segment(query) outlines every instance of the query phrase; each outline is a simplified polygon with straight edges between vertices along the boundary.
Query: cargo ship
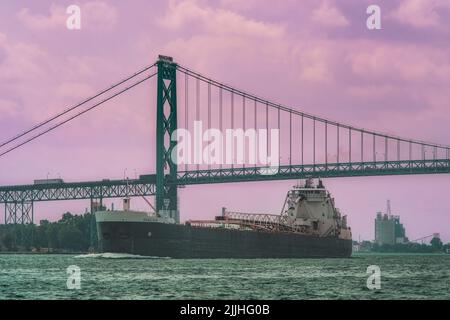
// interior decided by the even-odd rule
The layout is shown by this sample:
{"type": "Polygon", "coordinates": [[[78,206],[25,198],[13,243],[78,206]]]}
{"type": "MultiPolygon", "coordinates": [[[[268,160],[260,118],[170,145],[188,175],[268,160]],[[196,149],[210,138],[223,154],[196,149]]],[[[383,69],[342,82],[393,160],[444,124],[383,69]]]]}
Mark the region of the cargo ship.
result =
{"type": "Polygon", "coordinates": [[[352,252],[352,242],[351,229],[347,224],[347,219],[335,206],[335,202],[320,180],[316,184],[308,178],[302,185],[295,186],[288,192],[280,214],[266,214],[233,212],[223,208],[222,213],[213,220],[189,220],[182,224],[178,224],[172,219],[160,214],[134,211],[130,209],[130,199],[124,199],[124,210],[114,210],[95,212],[100,252],[125,253],[146,256],[164,257],[189,259],[194,258],[341,258],[350,257],[352,252]]]}

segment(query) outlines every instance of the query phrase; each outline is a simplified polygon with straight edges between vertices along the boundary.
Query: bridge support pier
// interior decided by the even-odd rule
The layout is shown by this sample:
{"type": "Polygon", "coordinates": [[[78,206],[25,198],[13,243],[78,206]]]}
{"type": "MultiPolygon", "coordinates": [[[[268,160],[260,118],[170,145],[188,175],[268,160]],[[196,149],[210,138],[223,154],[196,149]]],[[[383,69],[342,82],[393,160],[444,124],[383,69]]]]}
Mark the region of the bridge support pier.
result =
{"type": "Polygon", "coordinates": [[[95,216],[95,212],[99,211],[103,211],[107,209],[103,206],[103,198],[96,199],[92,198],[90,200],[90,224],[89,228],[90,240],[90,251],[95,249],[97,245],[98,240],[97,237],[97,232],[95,216]]]}
{"type": "Polygon", "coordinates": [[[4,202],[5,208],[5,217],[4,224],[34,224],[34,210],[32,201],[21,201],[19,202],[4,202]]]}
{"type": "Polygon", "coordinates": [[[177,194],[177,185],[175,184],[177,177],[177,168],[176,159],[172,159],[171,154],[177,142],[170,139],[177,128],[177,93],[176,78],[177,64],[173,62],[173,58],[160,56],[157,65],[158,69],[157,90],[157,99],[156,150],[156,209],[158,214],[172,218],[179,224],[179,214],[177,194]]]}

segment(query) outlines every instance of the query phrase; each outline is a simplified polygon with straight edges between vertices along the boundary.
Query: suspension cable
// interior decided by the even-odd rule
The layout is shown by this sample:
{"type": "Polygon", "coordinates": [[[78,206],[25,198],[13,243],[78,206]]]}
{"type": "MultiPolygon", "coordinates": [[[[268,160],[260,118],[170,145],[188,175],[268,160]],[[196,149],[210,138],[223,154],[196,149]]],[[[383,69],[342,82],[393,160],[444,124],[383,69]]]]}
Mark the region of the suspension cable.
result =
{"type": "Polygon", "coordinates": [[[21,143],[1,153],[0,152],[0,157],[4,156],[14,150],[18,149],[18,148],[27,144],[41,136],[52,131],[57,128],[86,113],[121,94],[142,83],[151,78],[157,74],[157,72],[151,74],[136,82],[108,97],[88,108],[78,113],[63,121],[56,124],[40,133],[35,135],[21,143]]]}
{"type": "Polygon", "coordinates": [[[56,119],[76,109],[90,101],[121,85],[150,69],[156,65],[156,62],[127,77],[114,84],[109,87],[102,90],[96,94],[69,108],[68,108],[61,112],[43,121],[15,136],[5,141],[0,144],[0,148],[30,133],[56,119]]]}
{"type": "Polygon", "coordinates": [[[178,65],[177,67],[179,71],[186,73],[192,77],[203,81],[236,94],[258,102],[265,105],[273,108],[280,109],[285,112],[291,112],[296,115],[308,118],[314,121],[325,122],[329,124],[354,131],[369,133],[381,137],[398,140],[402,142],[411,142],[415,144],[423,145],[431,147],[436,147],[444,149],[449,149],[450,145],[439,144],[418,140],[414,140],[390,134],[369,130],[331,120],[324,117],[318,117],[314,115],[300,111],[278,104],[271,102],[268,100],[263,98],[236,88],[205,76],[184,66],[178,65]]]}

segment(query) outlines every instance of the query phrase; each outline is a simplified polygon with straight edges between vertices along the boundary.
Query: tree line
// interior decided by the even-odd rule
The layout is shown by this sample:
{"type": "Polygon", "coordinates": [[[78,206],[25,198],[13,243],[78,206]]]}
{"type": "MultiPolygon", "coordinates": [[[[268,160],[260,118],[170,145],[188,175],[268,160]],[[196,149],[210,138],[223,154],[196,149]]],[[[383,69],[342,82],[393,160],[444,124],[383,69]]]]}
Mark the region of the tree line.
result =
{"type": "Polygon", "coordinates": [[[371,251],[376,252],[397,253],[395,252],[402,253],[435,253],[446,252],[447,249],[450,249],[450,243],[444,245],[440,239],[436,237],[433,237],[429,244],[421,243],[422,244],[412,242],[395,244],[391,245],[386,244],[380,245],[374,242],[371,247],[371,251]]]}
{"type": "Polygon", "coordinates": [[[65,212],[61,219],[55,222],[51,222],[47,220],[41,220],[39,225],[32,224],[0,225],[0,251],[24,252],[28,251],[45,252],[86,252],[97,249],[97,235],[95,219],[92,213],[87,213],[80,215],[75,215],[69,212],[65,212]]]}

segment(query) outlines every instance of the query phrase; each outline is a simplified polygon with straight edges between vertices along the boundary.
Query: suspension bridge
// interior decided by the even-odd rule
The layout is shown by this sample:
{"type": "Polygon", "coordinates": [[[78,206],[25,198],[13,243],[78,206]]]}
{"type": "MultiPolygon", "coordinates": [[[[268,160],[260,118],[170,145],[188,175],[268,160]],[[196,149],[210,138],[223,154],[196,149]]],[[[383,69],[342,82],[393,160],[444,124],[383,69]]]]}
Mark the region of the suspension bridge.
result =
{"type": "Polygon", "coordinates": [[[155,211],[167,215],[179,222],[177,191],[180,186],[203,184],[312,178],[424,174],[450,173],[450,146],[412,139],[360,128],[303,112],[268,100],[213,79],[174,62],[171,57],[160,56],[157,62],[138,71],[79,103],[0,143],[0,161],[10,153],[53,131],[126,92],[152,79],[156,80],[156,100],[153,105],[156,116],[156,172],[133,179],[69,182],[51,180],[27,185],[0,186],[0,203],[4,204],[5,224],[21,224],[34,223],[33,203],[41,201],[88,199],[92,203],[108,198],[155,196],[155,211]],[[170,138],[179,127],[191,130],[195,121],[201,121],[208,129],[215,128],[221,131],[228,129],[252,129],[278,130],[279,148],[278,166],[272,174],[265,174],[266,166],[247,162],[226,164],[178,164],[170,157],[178,142],[170,138]]]}

